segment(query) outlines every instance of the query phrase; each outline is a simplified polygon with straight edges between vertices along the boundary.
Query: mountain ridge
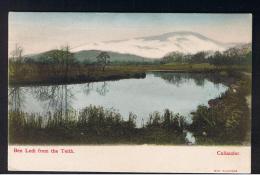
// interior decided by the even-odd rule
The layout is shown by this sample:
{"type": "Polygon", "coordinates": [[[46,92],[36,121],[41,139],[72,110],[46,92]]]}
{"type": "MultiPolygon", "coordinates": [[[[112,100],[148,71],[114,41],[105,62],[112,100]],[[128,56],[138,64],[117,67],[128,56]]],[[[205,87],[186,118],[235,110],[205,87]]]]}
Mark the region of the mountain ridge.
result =
{"type": "Polygon", "coordinates": [[[73,49],[74,51],[85,50],[101,50],[106,51],[117,52],[123,54],[131,54],[143,57],[150,58],[161,58],[168,53],[173,51],[177,51],[185,53],[190,53],[192,54],[201,51],[223,51],[229,48],[242,43],[226,43],[214,40],[199,33],[190,31],[177,31],[173,32],[164,33],[159,35],[155,35],[118,40],[114,40],[99,42],[83,44],[73,49]]]}

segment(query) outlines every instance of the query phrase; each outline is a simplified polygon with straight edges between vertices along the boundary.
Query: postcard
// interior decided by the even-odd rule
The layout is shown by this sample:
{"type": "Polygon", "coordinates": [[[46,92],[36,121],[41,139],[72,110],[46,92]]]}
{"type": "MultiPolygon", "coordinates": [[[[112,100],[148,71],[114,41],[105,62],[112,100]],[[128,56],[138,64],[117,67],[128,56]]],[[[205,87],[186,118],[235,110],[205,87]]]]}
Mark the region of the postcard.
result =
{"type": "Polygon", "coordinates": [[[8,73],[9,77],[8,98],[8,167],[9,171],[62,171],[85,172],[132,172],[187,173],[251,173],[251,116],[252,60],[252,14],[212,13],[139,13],[41,12],[9,12],[8,73]]]}

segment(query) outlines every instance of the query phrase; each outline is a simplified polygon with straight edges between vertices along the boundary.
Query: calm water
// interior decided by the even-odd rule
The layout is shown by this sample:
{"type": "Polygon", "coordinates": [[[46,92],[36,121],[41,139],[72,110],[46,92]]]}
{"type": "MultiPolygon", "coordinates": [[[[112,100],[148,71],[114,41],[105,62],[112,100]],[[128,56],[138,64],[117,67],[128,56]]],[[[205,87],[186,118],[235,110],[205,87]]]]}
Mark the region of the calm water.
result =
{"type": "Polygon", "coordinates": [[[190,112],[196,109],[198,105],[202,104],[207,105],[208,100],[216,97],[227,90],[228,87],[219,83],[214,83],[215,77],[208,74],[168,73],[147,73],[146,78],[142,79],[127,79],[116,81],[97,82],[84,84],[62,85],[23,87],[9,88],[9,109],[13,110],[18,109],[25,112],[46,114],[49,111],[61,110],[61,108],[80,110],[89,105],[99,105],[108,109],[112,108],[120,112],[125,119],[128,119],[129,112],[132,112],[138,116],[136,125],[141,126],[143,122],[147,121],[149,114],[155,111],[163,112],[167,108],[176,113],[179,113],[185,116],[189,122],[190,112]]]}

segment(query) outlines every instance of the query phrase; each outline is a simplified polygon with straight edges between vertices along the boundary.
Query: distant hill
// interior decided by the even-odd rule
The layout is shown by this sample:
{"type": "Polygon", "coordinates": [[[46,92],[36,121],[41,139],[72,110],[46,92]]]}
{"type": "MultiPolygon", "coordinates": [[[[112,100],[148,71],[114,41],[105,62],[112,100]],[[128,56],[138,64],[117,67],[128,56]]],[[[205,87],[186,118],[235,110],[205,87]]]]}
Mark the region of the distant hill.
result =
{"type": "MultiPolygon", "coordinates": [[[[108,50],[107,54],[108,53],[110,57],[110,61],[113,63],[120,63],[135,62],[139,63],[143,62],[147,63],[152,62],[155,60],[153,59],[147,58],[131,54],[125,54],[113,52],[109,52],[108,50]]],[[[74,56],[77,61],[81,63],[92,63],[96,62],[96,57],[103,51],[95,50],[83,50],[74,53],[74,56]]],[[[63,51],[57,50],[51,50],[49,51],[37,54],[31,55],[27,55],[27,60],[29,59],[34,61],[35,62],[50,62],[54,61],[52,59],[53,54],[58,53],[63,51]]]]}
{"type": "MultiPolygon", "coordinates": [[[[151,62],[154,60],[152,59],[151,59],[135,55],[131,54],[126,54],[114,52],[107,51],[110,57],[110,61],[113,62],[151,62]]],[[[83,50],[74,53],[75,58],[80,62],[88,61],[90,62],[94,62],[96,61],[96,57],[100,54],[101,51],[97,50],[83,50]]]]}
{"type": "Polygon", "coordinates": [[[26,58],[29,58],[34,60],[35,61],[42,61],[42,59],[47,59],[53,56],[54,53],[61,53],[62,51],[55,49],[56,50],[52,50],[36,54],[25,55],[26,58]]]}

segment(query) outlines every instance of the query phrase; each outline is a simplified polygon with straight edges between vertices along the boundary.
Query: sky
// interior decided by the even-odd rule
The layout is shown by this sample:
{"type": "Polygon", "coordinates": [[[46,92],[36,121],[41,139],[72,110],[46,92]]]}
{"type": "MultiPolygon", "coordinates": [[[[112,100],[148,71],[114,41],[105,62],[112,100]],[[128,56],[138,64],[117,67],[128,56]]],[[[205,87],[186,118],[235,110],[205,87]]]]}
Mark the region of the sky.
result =
{"type": "Polygon", "coordinates": [[[37,53],[59,48],[63,45],[69,44],[73,48],[86,44],[94,43],[104,41],[130,39],[132,38],[157,35],[169,32],[182,31],[188,31],[197,32],[205,36],[218,41],[227,43],[232,42],[240,42],[247,43],[252,41],[252,15],[248,14],[212,14],[184,13],[180,14],[176,13],[74,13],[62,12],[58,13],[50,12],[9,12],[9,53],[14,49],[16,44],[18,44],[24,48],[24,54],[30,54],[37,53]]]}

